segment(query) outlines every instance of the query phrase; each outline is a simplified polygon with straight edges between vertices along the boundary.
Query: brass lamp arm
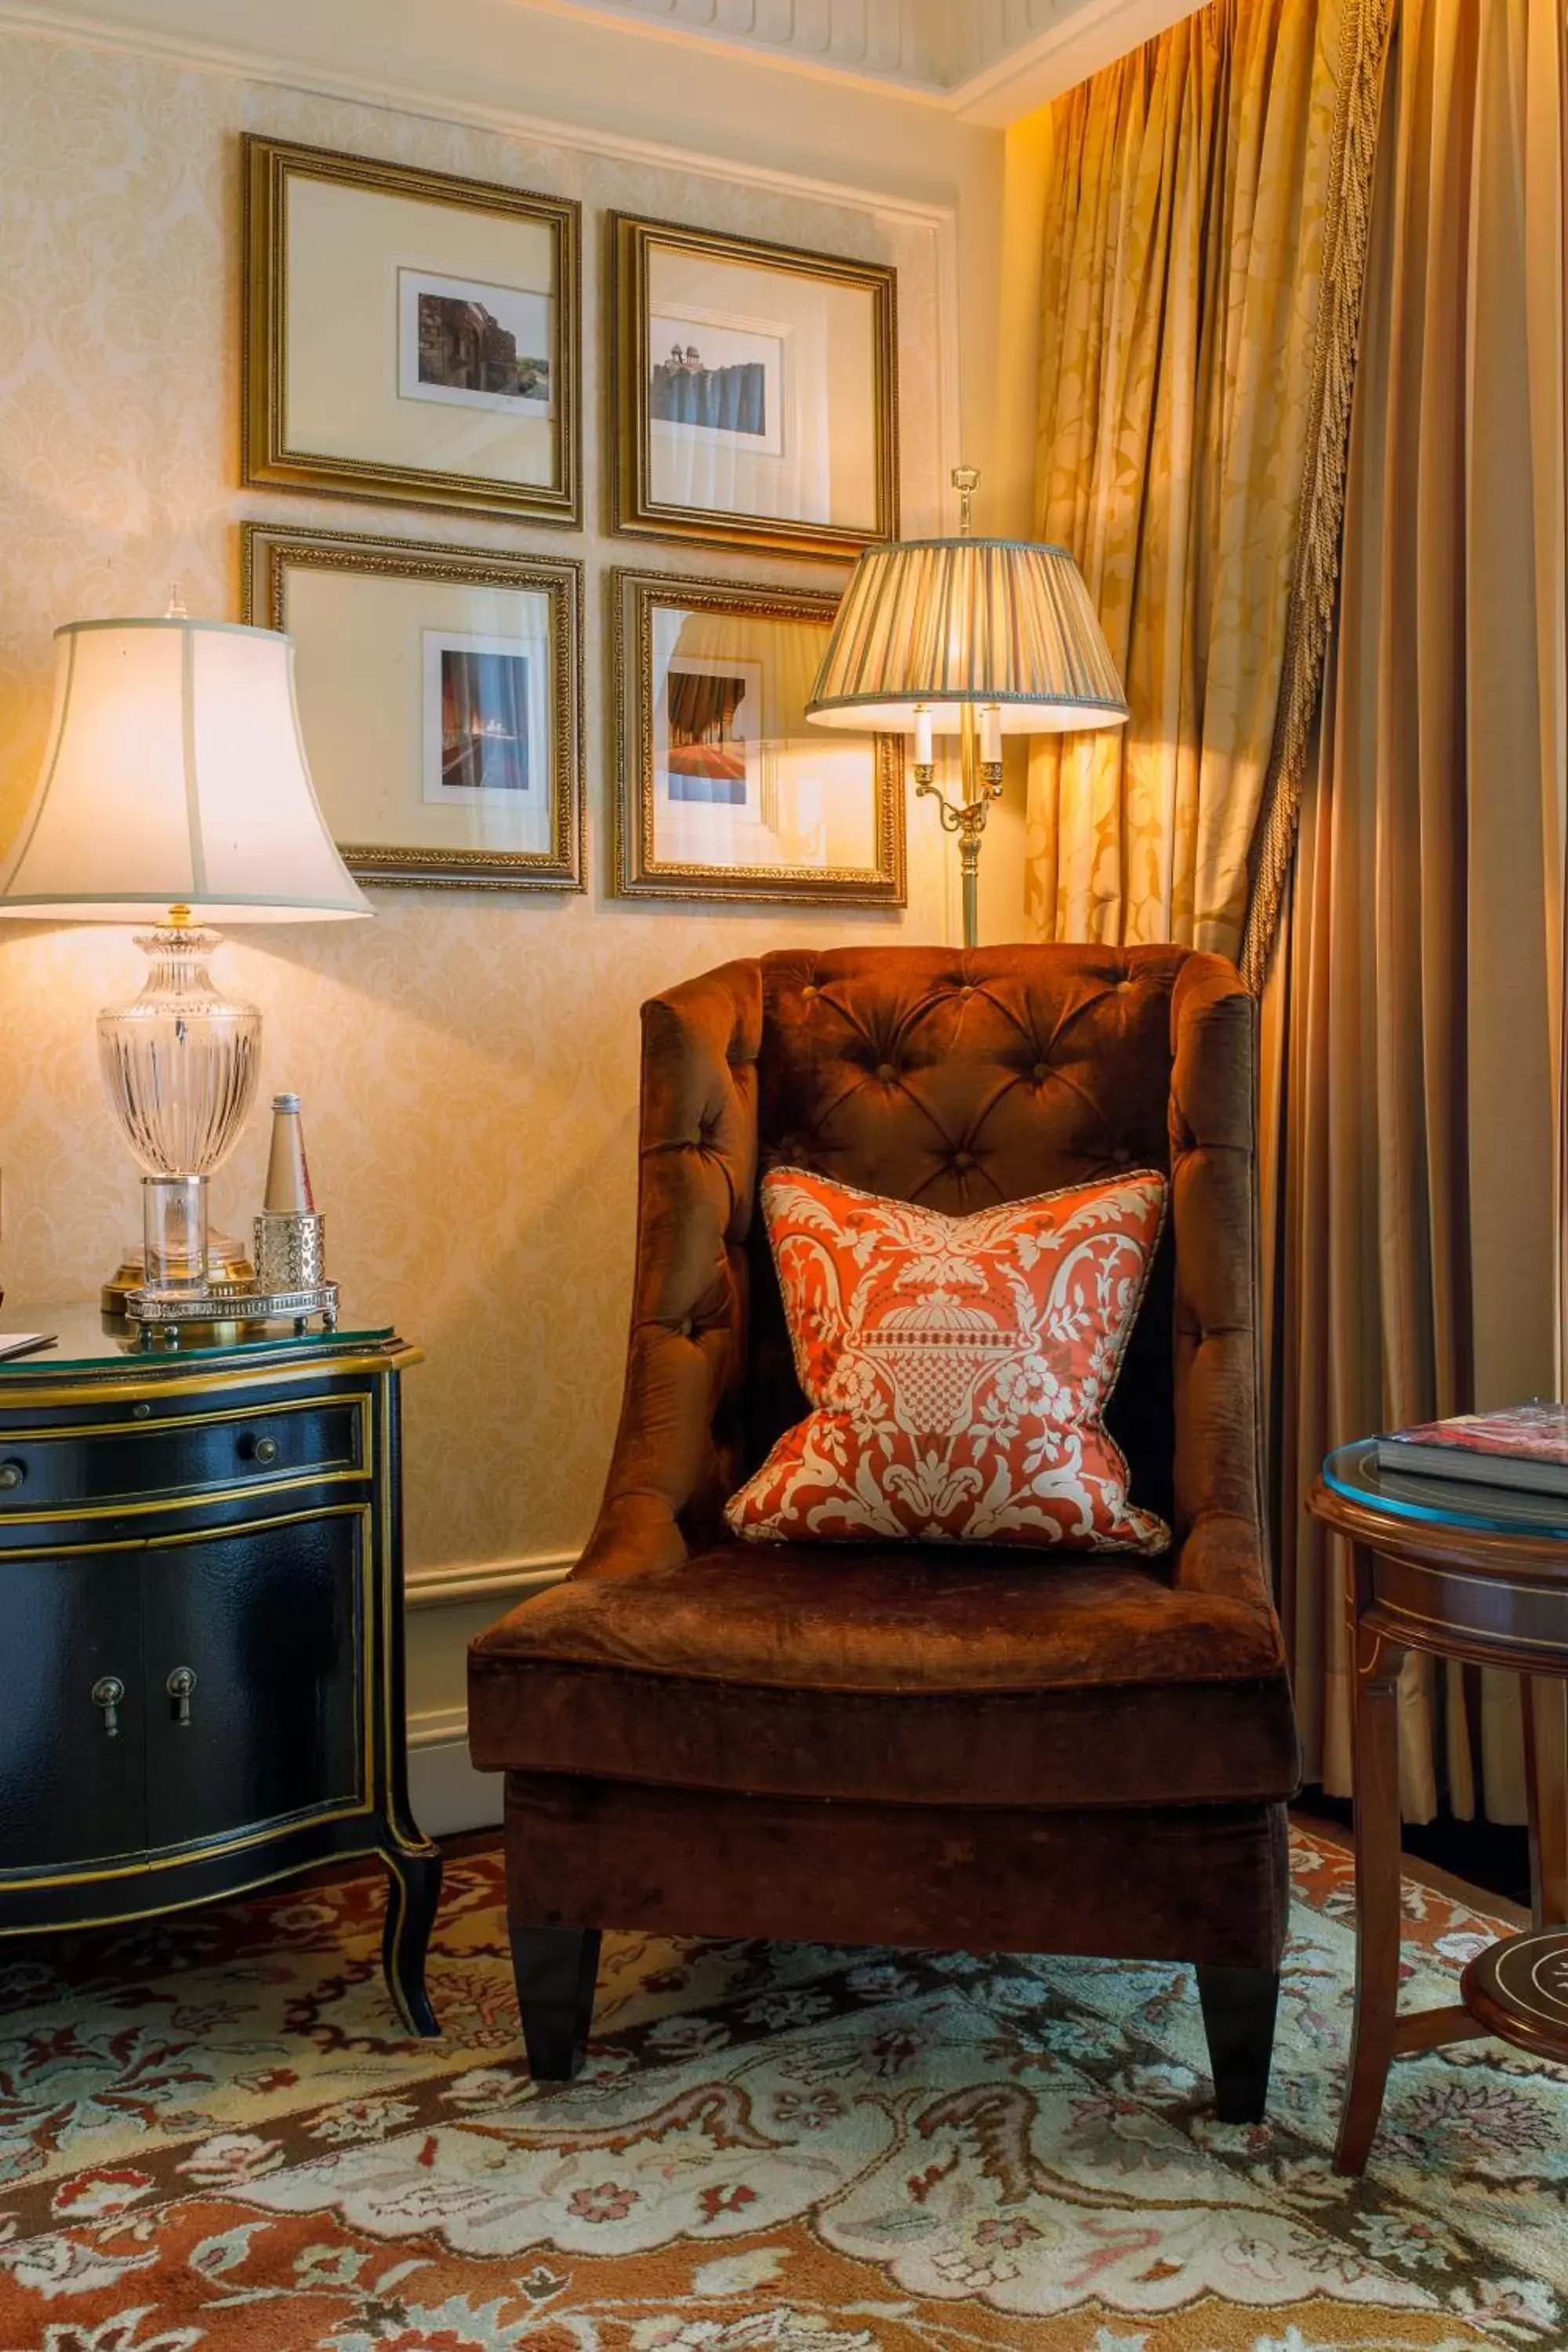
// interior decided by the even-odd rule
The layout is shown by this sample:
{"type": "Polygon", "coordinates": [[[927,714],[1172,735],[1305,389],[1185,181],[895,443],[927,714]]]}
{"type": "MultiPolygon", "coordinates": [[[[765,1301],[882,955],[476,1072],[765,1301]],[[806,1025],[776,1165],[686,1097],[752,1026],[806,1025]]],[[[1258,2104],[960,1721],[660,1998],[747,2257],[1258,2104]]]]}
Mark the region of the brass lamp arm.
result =
{"type": "Polygon", "coordinates": [[[1001,796],[1003,787],[1000,763],[976,761],[976,791],[961,801],[952,801],[934,780],[934,764],[917,763],[913,770],[917,795],[930,795],[937,800],[942,830],[959,835],[964,941],[966,949],[977,945],[978,923],[977,883],[980,849],[991,803],[1001,796]]]}

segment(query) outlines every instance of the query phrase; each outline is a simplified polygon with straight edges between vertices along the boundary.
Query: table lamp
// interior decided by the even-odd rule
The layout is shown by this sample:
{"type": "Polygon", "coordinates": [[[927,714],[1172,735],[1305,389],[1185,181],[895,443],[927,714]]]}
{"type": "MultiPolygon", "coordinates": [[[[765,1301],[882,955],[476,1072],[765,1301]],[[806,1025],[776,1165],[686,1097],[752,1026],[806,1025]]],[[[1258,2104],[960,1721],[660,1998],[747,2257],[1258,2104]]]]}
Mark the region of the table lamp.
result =
{"type": "Polygon", "coordinates": [[[136,939],[152,967],[138,997],[98,1015],[100,1063],[111,1108],[142,1174],[145,1285],[154,1291],[200,1293],[208,1284],[207,1183],[236,1144],[258,1083],[261,1019],[256,1007],[228,1001],[210,981],[205,963],[221,939],[208,925],[349,919],[373,911],[339,857],[317,803],[298,723],[291,640],[278,632],[187,617],[175,594],[168,617],[75,622],[58,629],[54,711],[39,782],[0,877],[0,918],[124,923],[149,909],[155,926],[136,939]]]}
{"type": "Polygon", "coordinates": [[[989,804],[1002,791],[1002,734],[1093,730],[1125,723],[1129,714],[1121,685],[1087,588],[1070,553],[1052,544],[973,537],[972,509],[979,472],[962,466],[951,477],[960,498],[960,536],[904,541],[862,552],[844,595],[805,716],[822,725],[913,734],[916,790],[938,799],[943,829],[960,836],[965,947],[977,944],[977,865],[989,804]],[[955,733],[962,739],[962,798],[952,803],[934,782],[933,735],[955,733]]]}

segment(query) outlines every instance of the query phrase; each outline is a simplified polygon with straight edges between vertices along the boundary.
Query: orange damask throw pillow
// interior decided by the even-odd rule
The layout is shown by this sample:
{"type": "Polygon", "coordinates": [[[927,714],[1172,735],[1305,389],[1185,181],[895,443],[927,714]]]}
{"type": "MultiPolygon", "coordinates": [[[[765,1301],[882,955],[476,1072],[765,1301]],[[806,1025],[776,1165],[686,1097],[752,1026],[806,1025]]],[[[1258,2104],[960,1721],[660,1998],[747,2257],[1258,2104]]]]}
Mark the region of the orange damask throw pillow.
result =
{"type": "Polygon", "coordinates": [[[731,1498],[724,1516],[734,1533],[754,1541],[963,1541],[1152,1554],[1170,1543],[1165,1524],[1129,1502],[1127,1463],[1101,1423],[1163,1229],[1167,1186],[1158,1171],[1140,1171],[955,1217],[874,1195],[787,1167],[765,1178],[761,1193],[802,1388],[815,1410],[781,1438],[755,1475],[731,1498]]]}

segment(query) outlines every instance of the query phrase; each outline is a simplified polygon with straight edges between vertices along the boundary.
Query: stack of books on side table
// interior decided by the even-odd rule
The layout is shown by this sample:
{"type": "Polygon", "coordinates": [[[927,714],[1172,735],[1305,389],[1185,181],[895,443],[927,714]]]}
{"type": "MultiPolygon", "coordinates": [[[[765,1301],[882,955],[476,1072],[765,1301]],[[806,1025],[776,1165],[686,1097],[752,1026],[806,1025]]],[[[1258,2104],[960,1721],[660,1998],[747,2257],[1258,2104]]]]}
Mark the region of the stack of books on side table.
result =
{"type": "Polygon", "coordinates": [[[1376,1460],[1384,1488],[1398,1497],[1439,1511],[1478,1514],[1516,1524],[1521,1530],[1561,1531],[1568,1527],[1568,1404],[1542,1400],[1492,1413],[1464,1415],[1415,1425],[1376,1440],[1376,1460]]]}

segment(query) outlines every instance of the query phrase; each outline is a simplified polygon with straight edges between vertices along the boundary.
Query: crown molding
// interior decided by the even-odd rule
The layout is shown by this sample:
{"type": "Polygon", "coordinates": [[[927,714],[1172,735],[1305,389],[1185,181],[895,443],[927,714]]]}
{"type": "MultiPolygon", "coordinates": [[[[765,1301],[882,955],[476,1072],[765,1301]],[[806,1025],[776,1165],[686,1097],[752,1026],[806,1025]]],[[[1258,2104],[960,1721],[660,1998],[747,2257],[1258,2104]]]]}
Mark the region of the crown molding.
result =
{"type": "Polygon", "coordinates": [[[785,69],[933,107],[979,127],[1004,130],[1190,12],[1194,0],[515,0],[513,4],[658,40],[742,56],[785,69]]]}
{"type": "MultiPolygon", "coordinates": [[[[944,106],[948,96],[947,80],[938,68],[940,47],[931,37],[929,21],[946,0],[518,0],[542,13],[568,16],[637,35],[727,51],[801,73],[874,88],[880,93],[944,106]]],[[[1054,0],[1030,0],[1030,5],[1051,5],[1054,0]]]]}
{"type": "MultiPolygon", "coordinates": [[[[1018,46],[996,54],[948,93],[948,105],[964,122],[1004,131],[1193,12],[1193,0],[1087,0],[1069,14],[1058,7],[1054,21],[1018,46]]],[[[1032,0],[1032,13],[1038,13],[1038,0],[1032,0]]]]}
{"type": "MultiPolygon", "coordinates": [[[[347,96],[468,123],[691,166],[690,150],[605,130],[580,133],[523,103],[530,20],[547,19],[725,59],[743,68],[781,69],[847,93],[863,89],[883,104],[936,112],[973,131],[1002,131],[1188,12],[1191,0],[335,0],[331,9],[280,0],[259,11],[250,0],[100,0],[86,6],[63,0],[0,0],[0,26],[119,48],[334,96],[347,96]]],[[[747,163],[717,155],[707,168],[724,178],[751,178],[747,163]]],[[[812,192],[863,198],[864,191],[823,180],[812,192]]],[[[778,173],[763,165],[755,176],[776,181],[778,173]]]]}
{"type": "MultiPolygon", "coordinates": [[[[591,15],[603,26],[600,9],[556,8],[553,0],[444,0],[438,15],[433,0],[337,0],[328,13],[314,0],[273,0],[265,13],[247,0],[114,0],[84,7],[53,0],[0,0],[0,28],[325,97],[493,131],[550,146],[810,197],[918,225],[950,241],[954,230],[953,201],[889,187],[879,178],[854,181],[717,150],[707,152],[557,113],[541,113],[507,95],[529,78],[510,75],[494,51],[484,47],[485,18],[521,19],[537,13],[591,15]],[[437,53],[412,30],[421,19],[440,25],[437,53]],[[363,37],[351,20],[358,16],[367,27],[363,37]]],[[[740,60],[754,71],[765,62],[752,49],[740,60]]],[[[897,100],[899,93],[879,83],[879,95],[897,100]]]]}

